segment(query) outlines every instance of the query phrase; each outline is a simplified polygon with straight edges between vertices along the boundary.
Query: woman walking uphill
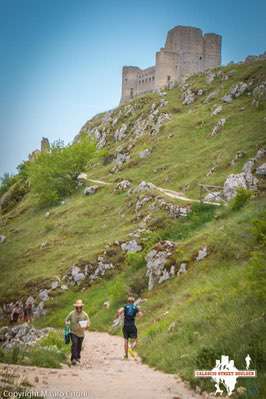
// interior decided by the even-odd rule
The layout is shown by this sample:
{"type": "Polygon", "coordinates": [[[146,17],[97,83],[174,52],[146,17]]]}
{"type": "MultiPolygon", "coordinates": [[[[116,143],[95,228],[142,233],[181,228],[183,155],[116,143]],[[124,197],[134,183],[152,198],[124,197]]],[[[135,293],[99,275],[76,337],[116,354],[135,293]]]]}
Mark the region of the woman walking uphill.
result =
{"type": "Polygon", "coordinates": [[[87,313],[83,309],[84,305],[82,300],[77,300],[74,306],[75,309],[66,317],[65,321],[65,325],[70,326],[70,336],[72,344],[71,347],[71,362],[73,366],[80,362],[82,344],[84,337],[85,330],[89,327],[90,323],[89,317],[87,313]]]}

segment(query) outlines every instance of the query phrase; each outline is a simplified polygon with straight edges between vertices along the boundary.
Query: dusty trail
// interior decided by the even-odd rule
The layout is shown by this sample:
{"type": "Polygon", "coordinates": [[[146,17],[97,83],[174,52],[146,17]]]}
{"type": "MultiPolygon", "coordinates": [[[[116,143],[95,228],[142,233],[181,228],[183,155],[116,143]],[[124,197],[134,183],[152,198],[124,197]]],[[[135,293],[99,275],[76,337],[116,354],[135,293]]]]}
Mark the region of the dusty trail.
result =
{"type": "MultiPolygon", "coordinates": [[[[189,198],[187,197],[182,193],[167,189],[154,185],[154,188],[165,195],[171,198],[177,199],[182,201],[189,202],[200,203],[201,201],[196,199],[189,198]]],[[[105,185],[111,185],[112,183],[105,182],[101,180],[89,179],[88,177],[87,180],[93,183],[105,185]]],[[[205,204],[213,205],[216,206],[220,206],[221,204],[217,202],[203,201],[202,202],[205,204]]]]}
{"type": "MultiPolygon", "coordinates": [[[[147,366],[142,364],[140,360],[123,360],[122,338],[115,336],[111,336],[106,333],[91,332],[86,334],[84,345],[82,352],[82,360],[80,365],[72,367],[65,366],[61,369],[49,369],[33,367],[16,366],[12,366],[13,371],[21,377],[26,376],[29,382],[33,384],[35,392],[46,391],[46,398],[62,399],[72,399],[76,397],[92,399],[202,399],[202,396],[191,391],[181,381],[176,379],[174,375],[165,374],[152,369],[147,366]],[[79,396],[74,394],[74,392],[79,392],[79,396]]],[[[0,371],[5,366],[1,364],[0,371]]]]}

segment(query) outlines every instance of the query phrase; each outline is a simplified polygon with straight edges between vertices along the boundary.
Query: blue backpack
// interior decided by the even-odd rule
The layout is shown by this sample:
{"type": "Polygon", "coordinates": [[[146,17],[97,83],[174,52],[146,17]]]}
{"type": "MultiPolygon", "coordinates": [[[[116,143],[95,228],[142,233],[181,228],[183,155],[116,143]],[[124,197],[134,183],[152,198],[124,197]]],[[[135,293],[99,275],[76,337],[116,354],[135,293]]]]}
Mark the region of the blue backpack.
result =
{"type": "Polygon", "coordinates": [[[134,321],[135,317],[138,312],[138,309],[136,305],[132,304],[128,304],[124,306],[124,316],[126,321],[134,321]]]}

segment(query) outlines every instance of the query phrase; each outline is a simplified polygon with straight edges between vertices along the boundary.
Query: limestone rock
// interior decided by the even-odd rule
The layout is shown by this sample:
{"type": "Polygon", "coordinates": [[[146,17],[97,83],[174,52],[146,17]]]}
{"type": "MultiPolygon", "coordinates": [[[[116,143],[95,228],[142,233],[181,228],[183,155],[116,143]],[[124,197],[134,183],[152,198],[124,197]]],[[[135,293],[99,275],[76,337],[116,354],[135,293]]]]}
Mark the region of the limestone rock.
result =
{"type": "Polygon", "coordinates": [[[95,194],[98,189],[98,186],[88,186],[90,187],[86,187],[84,190],[84,195],[91,195],[95,194]]]}
{"type": "Polygon", "coordinates": [[[258,108],[259,107],[261,103],[266,101],[266,81],[264,82],[262,82],[257,86],[253,89],[252,96],[253,96],[252,105],[258,108]]]}
{"type": "Polygon", "coordinates": [[[119,191],[127,191],[131,186],[131,182],[127,180],[123,180],[116,185],[116,190],[119,191]]]}
{"type": "Polygon", "coordinates": [[[266,158],[266,148],[262,148],[258,150],[255,157],[255,160],[258,161],[264,158],[265,156],[266,158]]]}
{"type": "Polygon", "coordinates": [[[0,243],[4,243],[6,240],[6,236],[2,235],[0,235],[0,243]]]}
{"type": "Polygon", "coordinates": [[[86,173],[80,173],[77,178],[78,181],[81,182],[86,182],[87,181],[87,177],[88,177],[86,173]]]}
{"type": "Polygon", "coordinates": [[[263,163],[263,164],[259,166],[256,170],[256,174],[259,176],[266,176],[266,163],[263,163]]]}
{"type": "Polygon", "coordinates": [[[140,251],[142,250],[142,246],[135,240],[131,240],[131,241],[121,244],[121,249],[126,252],[131,252],[135,253],[140,251]]]}
{"type": "Polygon", "coordinates": [[[124,122],[121,127],[115,131],[117,132],[114,133],[114,137],[115,141],[119,141],[123,140],[126,136],[127,130],[127,126],[124,122]]]}
{"type": "Polygon", "coordinates": [[[114,161],[118,166],[120,166],[127,162],[130,158],[130,156],[128,154],[124,153],[117,153],[116,157],[114,161]]]}
{"type": "Polygon", "coordinates": [[[183,94],[183,99],[182,104],[184,105],[188,105],[192,104],[195,100],[196,97],[194,93],[189,87],[183,94]]]}
{"type": "Polygon", "coordinates": [[[248,84],[244,82],[239,82],[230,89],[230,93],[229,94],[234,98],[236,98],[240,96],[245,93],[248,88],[248,84]]]}
{"type": "Polygon", "coordinates": [[[49,294],[47,289],[44,289],[39,292],[39,296],[40,300],[44,302],[48,300],[49,298],[49,294]]]}
{"type": "Polygon", "coordinates": [[[187,265],[184,261],[182,264],[181,262],[177,275],[180,276],[182,274],[187,272],[187,265]]]}
{"type": "Polygon", "coordinates": [[[58,288],[60,286],[60,282],[58,280],[54,280],[53,282],[52,280],[51,287],[52,291],[53,290],[58,288]]]}
{"type": "Polygon", "coordinates": [[[222,128],[225,124],[226,120],[227,119],[224,118],[220,119],[214,127],[211,133],[211,136],[215,136],[216,135],[220,132],[222,128]]]}
{"type": "Polygon", "coordinates": [[[222,194],[223,196],[222,192],[218,191],[214,192],[211,192],[206,195],[204,199],[205,202],[219,202],[223,201],[222,194]]]}
{"type": "Polygon", "coordinates": [[[232,199],[236,194],[238,189],[241,188],[247,189],[247,184],[246,182],[244,173],[239,173],[241,174],[235,174],[237,175],[232,174],[228,176],[224,184],[224,191],[223,189],[225,199],[228,200],[232,199]]]}
{"type": "Polygon", "coordinates": [[[213,117],[214,116],[220,113],[221,111],[222,113],[223,107],[220,105],[216,107],[215,108],[212,113],[213,117]]]}
{"type": "Polygon", "coordinates": [[[231,103],[233,100],[232,96],[229,94],[230,95],[226,95],[222,98],[223,102],[227,103],[231,103]]]}
{"type": "Polygon", "coordinates": [[[138,154],[140,158],[146,158],[150,156],[151,152],[151,151],[150,149],[146,149],[142,151],[138,154]]]}
{"type": "Polygon", "coordinates": [[[6,350],[11,350],[16,346],[21,347],[25,347],[34,345],[37,341],[47,335],[52,329],[50,328],[41,329],[37,329],[25,323],[23,324],[12,327],[4,327],[0,329],[0,339],[2,347],[6,350]]]}
{"type": "Polygon", "coordinates": [[[142,181],[134,190],[134,192],[147,192],[151,191],[156,187],[153,184],[148,182],[142,181]]]}
{"type": "Polygon", "coordinates": [[[208,253],[207,246],[205,246],[201,248],[198,252],[198,254],[196,258],[196,261],[200,261],[204,259],[206,256],[207,258],[208,253]]]}
{"type": "Polygon", "coordinates": [[[147,275],[149,280],[148,285],[149,290],[153,289],[156,284],[159,284],[166,280],[170,278],[171,276],[170,272],[165,268],[166,263],[169,258],[173,253],[176,247],[174,242],[169,241],[162,241],[155,246],[147,255],[145,259],[146,259],[147,275]]]}

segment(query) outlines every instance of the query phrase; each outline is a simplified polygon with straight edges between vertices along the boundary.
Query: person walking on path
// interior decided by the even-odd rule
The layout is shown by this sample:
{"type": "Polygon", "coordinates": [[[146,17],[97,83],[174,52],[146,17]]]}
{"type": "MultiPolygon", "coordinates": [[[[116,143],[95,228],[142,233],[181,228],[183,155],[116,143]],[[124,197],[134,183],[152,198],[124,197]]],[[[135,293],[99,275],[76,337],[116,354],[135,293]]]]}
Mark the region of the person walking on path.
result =
{"type": "Polygon", "coordinates": [[[135,322],[136,315],[141,316],[143,315],[138,306],[134,305],[135,298],[129,295],[128,299],[128,303],[117,311],[117,316],[120,317],[124,316],[123,332],[124,340],[124,349],[125,353],[124,358],[128,360],[128,354],[129,352],[135,359],[137,355],[135,350],[137,343],[138,331],[135,322]],[[131,345],[129,345],[129,338],[131,341],[131,345]]]}
{"type": "Polygon", "coordinates": [[[85,330],[89,327],[90,323],[88,314],[83,310],[84,305],[82,300],[77,300],[74,306],[75,309],[69,313],[65,320],[65,325],[70,326],[70,336],[72,344],[71,347],[71,362],[73,366],[80,362],[81,354],[80,356],[85,330]]]}

